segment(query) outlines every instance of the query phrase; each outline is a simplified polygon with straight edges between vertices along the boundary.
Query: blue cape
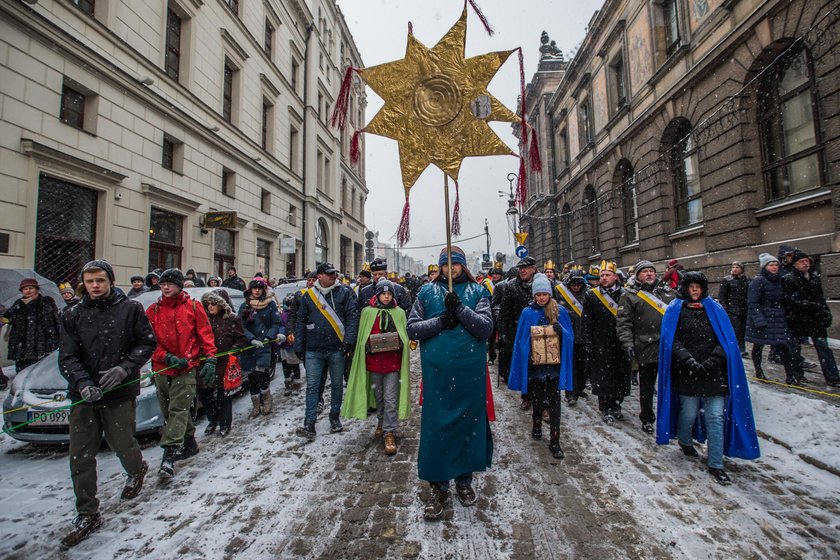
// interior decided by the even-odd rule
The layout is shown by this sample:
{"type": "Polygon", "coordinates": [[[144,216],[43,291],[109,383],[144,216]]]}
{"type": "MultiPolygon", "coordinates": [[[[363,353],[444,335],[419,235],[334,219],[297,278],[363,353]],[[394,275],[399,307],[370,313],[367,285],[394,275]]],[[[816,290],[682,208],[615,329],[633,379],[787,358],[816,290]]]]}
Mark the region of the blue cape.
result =
{"type": "MultiPolygon", "coordinates": [[[[754,460],[760,456],[760,452],[752,409],[748,384],[736,337],[727,314],[720,305],[709,297],[701,299],[713,329],[726,354],[729,389],[729,395],[724,414],[724,452],[726,456],[754,460]]],[[[684,300],[678,298],[670,303],[663,318],[660,336],[657,411],[657,443],[661,445],[676,437],[679,412],[679,396],[674,390],[671,383],[672,347],[680,314],[684,300]]],[[[695,439],[701,442],[706,440],[699,414],[694,427],[695,439]]]]}
{"type": "MultiPolygon", "coordinates": [[[[530,327],[546,323],[544,308],[528,305],[522,312],[520,316],[513,348],[513,353],[508,383],[508,387],[513,390],[520,391],[524,394],[528,394],[528,371],[531,347],[530,327]]],[[[563,307],[559,305],[559,312],[558,321],[562,328],[561,365],[549,367],[560,367],[559,384],[559,389],[569,391],[573,390],[573,355],[574,337],[572,324],[569,315],[563,307]]]]}

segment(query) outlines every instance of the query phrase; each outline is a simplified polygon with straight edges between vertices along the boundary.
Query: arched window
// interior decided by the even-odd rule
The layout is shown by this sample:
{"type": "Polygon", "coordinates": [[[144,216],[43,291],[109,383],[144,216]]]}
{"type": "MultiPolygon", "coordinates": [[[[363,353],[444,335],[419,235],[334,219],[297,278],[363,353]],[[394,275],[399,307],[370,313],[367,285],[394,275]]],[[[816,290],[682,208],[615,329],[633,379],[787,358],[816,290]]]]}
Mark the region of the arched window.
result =
{"type": "Polygon", "coordinates": [[[315,255],[316,265],[321,263],[328,262],[328,253],[329,237],[327,225],[324,219],[322,217],[316,221],[315,228],[315,255]]]}
{"type": "Polygon", "coordinates": [[[562,209],[560,219],[561,228],[560,241],[560,254],[564,262],[570,262],[574,260],[573,251],[573,232],[571,214],[571,207],[567,202],[562,209]]]}
{"type": "Polygon", "coordinates": [[[583,240],[586,253],[589,256],[594,255],[600,252],[598,215],[597,204],[597,197],[595,189],[592,185],[588,185],[584,190],[583,203],[583,234],[584,238],[583,240]]]}
{"type": "Polygon", "coordinates": [[[803,47],[792,51],[774,64],[763,80],[759,93],[759,118],[763,156],[763,169],[767,190],[767,200],[776,200],[821,186],[823,182],[822,171],[822,146],[819,138],[816,89],[808,51],[803,47]]]}
{"type": "Polygon", "coordinates": [[[671,148],[671,166],[674,188],[674,198],[677,228],[686,227],[703,222],[703,214],[699,168],[697,149],[691,125],[687,120],[683,119],[678,124],[671,148]]]}
{"type": "Polygon", "coordinates": [[[623,221],[624,241],[625,245],[633,243],[639,240],[638,208],[637,191],[634,179],[634,174],[632,166],[627,159],[622,159],[617,166],[614,175],[614,188],[619,189],[621,195],[623,214],[623,221]]]}

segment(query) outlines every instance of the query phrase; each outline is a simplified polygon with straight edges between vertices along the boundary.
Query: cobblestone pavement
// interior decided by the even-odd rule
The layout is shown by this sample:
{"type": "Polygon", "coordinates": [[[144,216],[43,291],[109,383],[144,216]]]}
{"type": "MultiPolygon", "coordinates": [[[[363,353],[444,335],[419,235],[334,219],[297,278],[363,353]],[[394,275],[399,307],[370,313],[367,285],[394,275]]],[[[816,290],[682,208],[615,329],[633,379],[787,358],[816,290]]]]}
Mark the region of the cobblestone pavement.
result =
{"type": "MultiPolygon", "coordinates": [[[[831,558],[840,551],[840,478],[793,457],[785,448],[762,440],[763,457],[756,462],[726,461],[735,484],[725,488],[713,484],[701,461],[684,459],[674,445],[661,447],[639,429],[637,394],[625,401],[625,420],[612,429],[601,422],[593,399],[563,410],[562,442],[567,458],[554,461],[548,450],[547,434],[539,443],[529,438],[530,413],[518,410],[519,396],[502,388],[496,390],[497,421],[493,424],[496,452],[493,469],[476,477],[477,506],[465,509],[455,499],[441,522],[423,522],[421,509],[429,491],[415,476],[420,410],[415,406],[410,420],[401,424],[398,455],[388,458],[372,435],[376,420],[346,422],[343,434],[328,435],[326,418],[320,419],[318,439],[306,445],[293,432],[303,413],[303,396],[277,397],[274,415],[247,422],[248,398],[236,400],[234,430],[228,438],[202,437],[203,421],[199,422],[200,455],[179,469],[173,482],[160,486],[152,475],[140,497],[131,503],[117,501],[122,479],[112,453],[102,453],[100,484],[104,522],[102,529],[69,553],[58,553],[57,543],[73,516],[66,452],[2,442],[0,478],[0,557],[135,558],[139,557],[220,558],[560,558],[831,558]],[[38,500],[19,500],[24,493],[37,495],[38,500]],[[32,538],[32,531],[40,531],[43,538],[32,538]]],[[[153,441],[143,450],[154,471],[161,454],[153,441]]],[[[415,354],[412,375],[414,404],[420,368],[415,354]]]]}

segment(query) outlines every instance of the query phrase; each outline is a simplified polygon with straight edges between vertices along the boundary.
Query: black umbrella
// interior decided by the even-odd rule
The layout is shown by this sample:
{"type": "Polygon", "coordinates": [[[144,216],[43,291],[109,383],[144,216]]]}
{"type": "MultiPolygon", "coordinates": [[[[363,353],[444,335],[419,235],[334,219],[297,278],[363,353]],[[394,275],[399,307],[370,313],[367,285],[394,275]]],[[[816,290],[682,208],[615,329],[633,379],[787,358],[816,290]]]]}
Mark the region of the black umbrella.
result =
{"type": "Polygon", "coordinates": [[[63,300],[56,284],[50,280],[38,274],[30,269],[0,269],[0,309],[5,310],[12,306],[15,301],[21,297],[19,286],[22,279],[29,278],[34,278],[39,282],[41,296],[52,296],[60,310],[63,300]]]}

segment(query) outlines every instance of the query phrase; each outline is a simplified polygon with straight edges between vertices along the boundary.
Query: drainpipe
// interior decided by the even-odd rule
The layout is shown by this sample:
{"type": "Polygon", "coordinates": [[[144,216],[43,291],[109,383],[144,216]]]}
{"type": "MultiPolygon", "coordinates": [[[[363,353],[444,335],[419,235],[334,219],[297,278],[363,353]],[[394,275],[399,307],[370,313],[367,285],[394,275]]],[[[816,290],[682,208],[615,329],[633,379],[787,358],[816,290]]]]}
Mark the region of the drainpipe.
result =
{"type": "Polygon", "coordinates": [[[308,112],[309,108],[308,98],[309,52],[310,41],[315,24],[312,22],[307,26],[307,30],[304,53],[303,70],[304,74],[303,79],[304,96],[303,97],[304,108],[302,133],[304,146],[303,152],[302,171],[303,196],[302,215],[303,247],[303,251],[301,267],[301,273],[306,269],[306,252],[309,245],[307,222],[307,202],[306,198],[307,180],[307,157],[308,151],[306,147],[308,138],[307,133],[308,112]]]}

